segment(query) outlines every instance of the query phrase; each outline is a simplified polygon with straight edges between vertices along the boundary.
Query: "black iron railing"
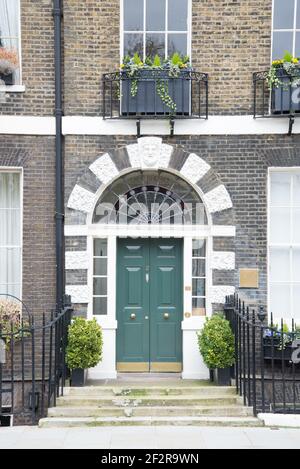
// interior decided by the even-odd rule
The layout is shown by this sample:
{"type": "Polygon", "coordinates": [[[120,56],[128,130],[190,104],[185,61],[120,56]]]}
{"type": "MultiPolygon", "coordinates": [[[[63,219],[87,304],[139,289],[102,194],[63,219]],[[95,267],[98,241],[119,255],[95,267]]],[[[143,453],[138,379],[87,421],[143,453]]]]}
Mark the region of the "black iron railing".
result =
{"type": "Polygon", "coordinates": [[[36,424],[39,419],[46,416],[48,408],[56,405],[57,397],[62,396],[68,375],[68,371],[65,360],[66,352],[68,327],[71,320],[72,309],[68,305],[58,312],[44,313],[36,319],[32,314],[24,314],[18,329],[12,324],[4,329],[0,322],[0,426],[12,419],[14,424],[36,424]]]}
{"type": "Polygon", "coordinates": [[[102,114],[104,119],[135,119],[140,133],[140,119],[169,119],[171,124],[171,135],[174,131],[174,120],[179,119],[208,119],[208,74],[197,72],[191,69],[182,71],[177,76],[171,76],[168,70],[145,69],[138,72],[133,76],[126,71],[104,74],[102,82],[102,114]]]}
{"type": "Polygon", "coordinates": [[[295,118],[300,116],[300,85],[295,87],[295,81],[299,79],[299,76],[285,75],[283,76],[279,75],[279,84],[270,88],[268,82],[268,77],[269,71],[255,72],[253,75],[254,94],[253,99],[253,110],[254,118],[289,118],[289,135],[291,134],[295,120],[295,118]]]}
{"type": "Polygon", "coordinates": [[[236,361],[232,371],[235,380],[237,392],[243,399],[245,405],[253,407],[254,415],[260,412],[265,413],[300,413],[300,347],[299,332],[292,321],[291,332],[287,332],[283,320],[281,320],[279,327],[274,326],[272,317],[270,326],[265,324],[266,316],[261,309],[258,314],[236,296],[227,297],[225,307],[226,316],[230,323],[235,337],[235,347],[236,361]]]}

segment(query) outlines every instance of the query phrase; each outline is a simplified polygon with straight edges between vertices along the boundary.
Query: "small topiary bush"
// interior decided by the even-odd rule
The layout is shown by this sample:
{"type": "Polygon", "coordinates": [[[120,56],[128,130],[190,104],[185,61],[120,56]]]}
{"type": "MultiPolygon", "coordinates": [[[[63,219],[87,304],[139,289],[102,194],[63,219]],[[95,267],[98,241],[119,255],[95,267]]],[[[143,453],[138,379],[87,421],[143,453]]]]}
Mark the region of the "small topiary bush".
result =
{"type": "Polygon", "coordinates": [[[69,327],[68,336],[68,344],[66,354],[66,359],[68,367],[72,370],[77,369],[86,369],[94,367],[101,361],[102,357],[103,341],[102,330],[95,319],[88,321],[83,318],[75,318],[69,327]]]}
{"type": "Polygon", "coordinates": [[[217,314],[207,319],[202,331],[198,332],[198,341],[199,349],[205,363],[209,369],[223,369],[232,366],[235,362],[235,347],[234,336],[229,323],[224,317],[223,314],[217,314]]]}

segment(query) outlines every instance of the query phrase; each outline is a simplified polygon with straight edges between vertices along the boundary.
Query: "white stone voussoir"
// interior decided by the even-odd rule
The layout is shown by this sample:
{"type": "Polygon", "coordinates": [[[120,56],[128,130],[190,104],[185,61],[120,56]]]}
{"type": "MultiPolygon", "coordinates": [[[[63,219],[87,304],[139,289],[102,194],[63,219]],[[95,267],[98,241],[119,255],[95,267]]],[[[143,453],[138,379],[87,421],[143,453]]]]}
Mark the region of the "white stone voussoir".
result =
{"type": "Polygon", "coordinates": [[[212,286],[211,289],[211,302],[214,304],[224,304],[226,296],[234,295],[235,291],[235,287],[233,286],[224,286],[220,285],[222,286],[212,286]]]}
{"type": "Polygon", "coordinates": [[[106,153],[96,160],[90,167],[90,169],[97,177],[102,183],[107,184],[113,179],[118,176],[119,172],[111,158],[109,154],[107,153],[106,153]]]}
{"type": "Polygon", "coordinates": [[[67,285],[66,288],[66,294],[71,296],[71,302],[74,304],[85,304],[89,303],[89,290],[87,285],[67,285]]]}
{"type": "Polygon", "coordinates": [[[233,207],[232,201],[230,196],[227,190],[224,185],[220,185],[215,188],[209,192],[204,195],[204,200],[209,211],[211,213],[219,212],[233,207]]]}
{"type": "Polygon", "coordinates": [[[89,191],[82,187],[77,184],[74,188],[70,196],[68,203],[68,208],[88,213],[93,209],[95,194],[89,191]]]}
{"type": "Polygon", "coordinates": [[[66,251],[65,256],[65,268],[68,270],[84,270],[88,269],[89,258],[88,255],[87,251],[66,251]]]}
{"type": "Polygon", "coordinates": [[[190,154],[182,168],[180,172],[186,179],[193,183],[195,183],[202,179],[205,174],[211,169],[210,165],[205,162],[202,158],[195,154],[190,154]]]}
{"type": "Polygon", "coordinates": [[[160,168],[165,169],[169,167],[172,151],[173,153],[173,147],[169,145],[162,143],[162,139],[158,137],[144,137],[139,139],[137,144],[128,145],[127,150],[132,168],[151,169],[156,169],[160,168]]]}
{"type": "Polygon", "coordinates": [[[211,265],[213,270],[226,270],[230,271],[235,269],[235,253],[233,252],[224,252],[214,251],[212,255],[211,265]]]}

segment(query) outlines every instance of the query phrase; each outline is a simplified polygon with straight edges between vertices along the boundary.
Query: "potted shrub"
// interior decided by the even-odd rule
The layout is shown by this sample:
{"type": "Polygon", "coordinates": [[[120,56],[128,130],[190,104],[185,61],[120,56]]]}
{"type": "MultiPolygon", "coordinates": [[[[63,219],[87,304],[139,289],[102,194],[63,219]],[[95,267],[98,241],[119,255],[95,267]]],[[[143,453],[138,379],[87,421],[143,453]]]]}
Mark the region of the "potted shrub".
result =
{"type": "Polygon", "coordinates": [[[267,79],[268,85],[271,92],[271,109],[273,113],[281,113],[300,112],[300,68],[299,59],[286,52],[283,58],[278,60],[273,61],[270,71],[268,72],[267,79]]]}
{"type": "Polygon", "coordinates": [[[163,62],[157,54],[153,59],[148,58],[143,62],[137,52],[132,58],[126,57],[121,65],[120,78],[121,83],[120,88],[121,109],[123,115],[152,115],[156,114],[161,115],[171,115],[182,114],[189,115],[190,111],[190,83],[189,78],[191,70],[188,56],[184,57],[177,53],[163,62]]]}
{"type": "Polygon", "coordinates": [[[102,359],[102,349],[103,345],[102,330],[95,319],[89,321],[80,317],[74,319],[69,327],[68,336],[68,344],[66,354],[66,362],[71,371],[71,386],[79,387],[85,385],[88,367],[89,368],[95,367],[102,359]]]}
{"type": "Polygon", "coordinates": [[[290,331],[288,325],[284,323],[282,329],[276,325],[272,325],[268,328],[264,329],[263,344],[264,352],[264,356],[265,360],[269,360],[291,362],[293,350],[292,344],[294,340],[300,338],[300,332],[297,327],[295,331],[290,331]]]}
{"type": "Polygon", "coordinates": [[[230,368],[235,362],[235,347],[234,336],[229,323],[221,312],[207,319],[202,331],[198,332],[198,339],[199,349],[204,361],[208,368],[214,372],[214,381],[221,386],[227,386],[231,384],[231,377],[230,368]]]}
{"type": "Polygon", "coordinates": [[[14,85],[13,76],[14,72],[18,69],[19,65],[18,54],[16,50],[0,46],[0,84],[2,81],[6,85],[14,85]]]}

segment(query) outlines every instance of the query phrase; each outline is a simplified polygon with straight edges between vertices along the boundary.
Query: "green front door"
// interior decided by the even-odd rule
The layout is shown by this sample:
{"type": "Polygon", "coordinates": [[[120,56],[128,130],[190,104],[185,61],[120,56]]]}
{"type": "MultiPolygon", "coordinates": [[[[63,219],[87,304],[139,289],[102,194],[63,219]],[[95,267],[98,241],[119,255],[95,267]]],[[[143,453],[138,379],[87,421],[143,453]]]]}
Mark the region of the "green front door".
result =
{"type": "Polygon", "coordinates": [[[182,240],[174,239],[119,239],[118,243],[117,280],[117,318],[118,322],[117,341],[117,371],[177,372],[181,371],[182,353],[182,344],[181,323],[183,316],[183,303],[182,240]]]}

